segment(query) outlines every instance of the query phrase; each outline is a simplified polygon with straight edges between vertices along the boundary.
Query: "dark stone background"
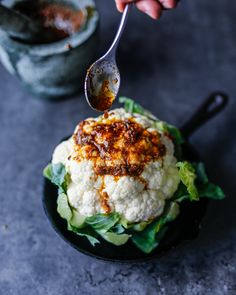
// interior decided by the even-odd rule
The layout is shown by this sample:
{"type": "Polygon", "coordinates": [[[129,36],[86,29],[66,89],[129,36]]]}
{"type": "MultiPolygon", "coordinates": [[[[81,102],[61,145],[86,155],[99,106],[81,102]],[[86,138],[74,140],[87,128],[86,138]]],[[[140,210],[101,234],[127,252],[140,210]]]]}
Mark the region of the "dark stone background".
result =
{"type": "MultiPolygon", "coordinates": [[[[157,261],[136,265],[121,265],[105,263],[86,257],[68,246],[54,232],[47,222],[41,205],[42,185],[42,171],[56,144],[65,136],[72,132],[76,123],[82,119],[95,114],[87,105],[83,95],[61,103],[54,104],[35,99],[21,88],[18,81],[9,74],[0,65],[0,168],[0,295],[56,294],[143,294],[212,294],[216,295],[236,294],[236,228],[235,208],[236,204],[235,187],[236,167],[235,169],[236,139],[235,133],[236,59],[235,51],[236,45],[236,7],[233,0],[183,0],[177,10],[165,13],[160,22],[155,22],[136,11],[132,12],[120,49],[118,58],[123,80],[120,93],[134,98],[161,118],[179,126],[188,119],[207,94],[213,90],[223,90],[231,96],[230,106],[221,114],[210,122],[192,137],[192,141],[206,163],[212,179],[223,187],[228,196],[224,202],[212,202],[205,218],[203,228],[198,239],[182,247],[157,261]]],[[[113,37],[120,17],[115,10],[113,1],[99,1],[98,4],[101,16],[101,51],[106,49],[113,37]]]]}

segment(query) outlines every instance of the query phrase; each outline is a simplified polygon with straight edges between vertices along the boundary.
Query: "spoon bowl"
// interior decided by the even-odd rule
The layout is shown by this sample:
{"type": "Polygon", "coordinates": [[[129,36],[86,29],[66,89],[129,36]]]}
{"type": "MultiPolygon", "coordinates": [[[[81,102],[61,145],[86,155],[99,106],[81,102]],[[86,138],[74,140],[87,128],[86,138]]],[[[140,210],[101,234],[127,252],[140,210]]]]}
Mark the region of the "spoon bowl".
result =
{"type": "Polygon", "coordinates": [[[117,95],[119,90],[120,84],[120,74],[116,62],[116,50],[123,31],[127,20],[128,14],[130,10],[132,4],[127,4],[124,10],[119,27],[118,31],[114,40],[111,46],[105,55],[99,59],[88,69],[87,74],[85,80],[85,87],[84,85],[85,92],[85,96],[88,103],[94,110],[101,111],[105,111],[109,110],[117,95]]]}
{"type": "Polygon", "coordinates": [[[116,97],[119,90],[120,84],[120,73],[115,61],[108,58],[101,58],[92,65],[88,71],[85,82],[85,88],[86,98],[88,103],[93,110],[105,111],[109,109],[116,97]]]}

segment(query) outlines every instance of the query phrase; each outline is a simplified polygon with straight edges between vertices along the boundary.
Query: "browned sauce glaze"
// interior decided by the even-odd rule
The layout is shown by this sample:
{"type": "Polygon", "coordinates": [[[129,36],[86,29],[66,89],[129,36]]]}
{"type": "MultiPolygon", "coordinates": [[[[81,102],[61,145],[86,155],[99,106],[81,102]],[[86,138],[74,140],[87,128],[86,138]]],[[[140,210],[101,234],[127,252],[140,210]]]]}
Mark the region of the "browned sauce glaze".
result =
{"type": "Polygon", "coordinates": [[[93,95],[90,97],[91,105],[97,110],[101,111],[105,111],[109,110],[113,103],[115,99],[115,95],[111,90],[109,86],[109,82],[108,80],[104,80],[102,84],[102,86],[98,94],[99,95],[93,95]]]}
{"type": "Polygon", "coordinates": [[[160,137],[161,135],[156,131],[150,132],[145,129],[139,124],[132,119],[122,120],[108,119],[110,122],[100,123],[90,120],[84,121],[79,124],[73,138],[75,143],[76,155],[74,158],[79,161],[86,159],[94,161],[94,170],[97,175],[104,175],[123,176],[127,175],[135,177],[140,176],[143,171],[145,164],[149,162],[163,157],[166,152],[166,148],[162,143],[160,137]]]}
{"type": "Polygon", "coordinates": [[[67,37],[80,30],[81,26],[84,21],[84,15],[81,10],[77,10],[64,4],[54,3],[51,4],[44,1],[39,2],[39,1],[32,2],[26,1],[21,1],[15,5],[14,9],[34,20],[40,23],[44,27],[48,34],[48,38],[47,42],[52,42],[60,40],[67,37]]]}
{"type": "Polygon", "coordinates": [[[109,194],[108,196],[107,192],[103,191],[105,187],[104,182],[104,176],[102,176],[102,182],[101,186],[99,190],[99,201],[101,206],[105,213],[105,214],[109,214],[111,211],[111,207],[110,207],[108,202],[109,200],[109,194]]]}

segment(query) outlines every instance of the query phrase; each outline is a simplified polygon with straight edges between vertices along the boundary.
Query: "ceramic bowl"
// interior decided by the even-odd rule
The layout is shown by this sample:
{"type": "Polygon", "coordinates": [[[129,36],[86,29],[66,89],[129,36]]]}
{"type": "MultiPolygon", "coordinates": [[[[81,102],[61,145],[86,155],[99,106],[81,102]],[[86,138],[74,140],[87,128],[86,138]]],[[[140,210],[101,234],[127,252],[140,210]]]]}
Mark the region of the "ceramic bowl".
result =
{"type": "MultiPolygon", "coordinates": [[[[88,19],[86,23],[80,31],[70,36],[59,41],[45,44],[30,45],[12,39],[4,32],[0,30],[0,60],[7,70],[13,75],[17,76],[24,86],[32,93],[45,99],[55,100],[59,98],[71,95],[82,89],[87,68],[95,60],[98,41],[98,25],[99,19],[94,0],[71,0],[63,1],[57,0],[52,2],[70,4],[74,7],[79,8],[92,7],[93,14],[88,19]]],[[[3,1],[2,3],[7,6],[11,6],[20,1],[3,1]]]]}

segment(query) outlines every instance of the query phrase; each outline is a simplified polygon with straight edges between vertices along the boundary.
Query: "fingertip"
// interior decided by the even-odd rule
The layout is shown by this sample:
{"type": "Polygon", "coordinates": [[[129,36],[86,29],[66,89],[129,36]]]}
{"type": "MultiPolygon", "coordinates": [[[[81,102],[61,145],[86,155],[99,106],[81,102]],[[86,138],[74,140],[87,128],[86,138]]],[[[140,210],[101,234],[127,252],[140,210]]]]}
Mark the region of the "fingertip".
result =
{"type": "Polygon", "coordinates": [[[177,0],[159,0],[159,1],[163,6],[164,8],[169,9],[175,8],[177,5],[177,0]]]}
{"type": "Polygon", "coordinates": [[[127,4],[135,1],[133,0],[115,0],[117,9],[119,12],[123,12],[125,8],[126,4],[127,4]]]}
{"type": "Polygon", "coordinates": [[[117,6],[117,9],[121,14],[124,10],[125,9],[121,6],[117,6]]]}
{"type": "Polygon", "coordinates": [[[119,0],[115,0],[116,6],[118,11],[122,13],[124,9],[124,3],[123,2],[119,0]]]}
{"type": "Polygon", "coordinates": [[[160,18],[162,14],[162,9],[161,8],[154,11],[146,12],[147,16],[148,14],[152,19],[156,20],[160,19],[160,18]]]}
{"type": "Polygon", "coordinates": [[[159,3],[154,0],[140,0],[140,1],[136,3],[137,8],[141,11],[148,15],[149,16],[153,19],[156,20],[160,18],[162,13],[162,7],[159,3]]]}

